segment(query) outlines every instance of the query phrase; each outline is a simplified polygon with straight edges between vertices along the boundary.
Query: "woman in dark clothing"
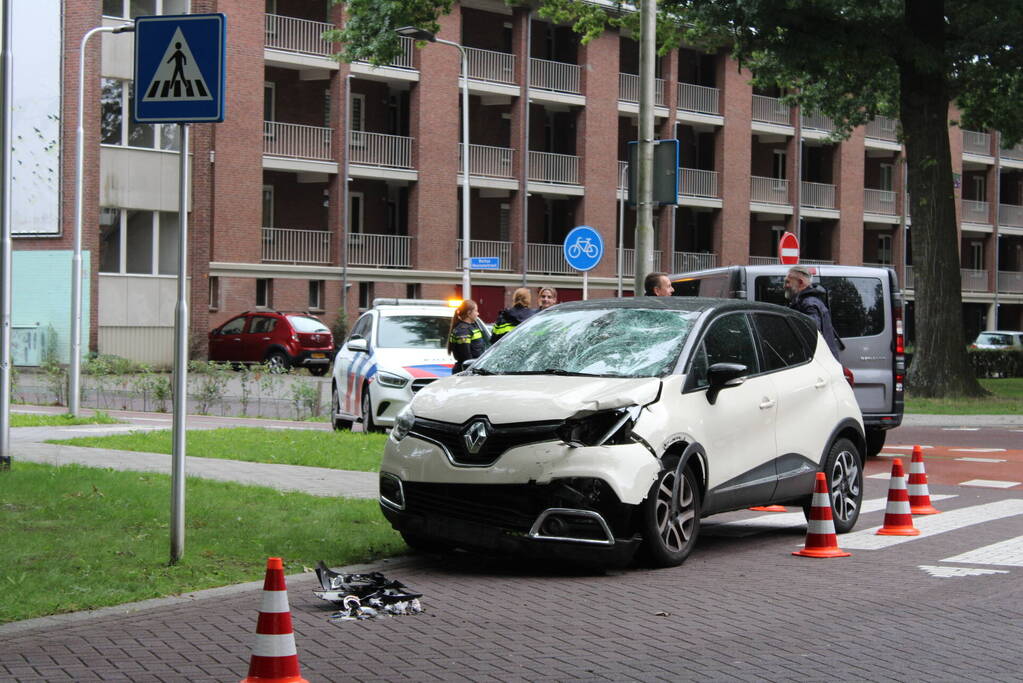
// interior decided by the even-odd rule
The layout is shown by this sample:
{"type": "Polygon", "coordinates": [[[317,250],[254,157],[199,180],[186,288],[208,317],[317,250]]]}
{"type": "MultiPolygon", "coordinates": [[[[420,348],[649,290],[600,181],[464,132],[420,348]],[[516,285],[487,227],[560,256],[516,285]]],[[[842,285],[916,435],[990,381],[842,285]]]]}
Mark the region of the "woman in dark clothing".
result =
{"type": "Polygon", "coordinates": [[[456,362],[452,372],[457,373],[463,369],[463,363],[467,360],[477,358],[482,354],[484,349],[482,332],[476,324],[478,313],[477,304],[471,300],[464,300],[455,311],[452,318],[447,347],[448,352],[454,357],[456,362]]]}
{"type": "Polygon", "coordinates": [[[513,297],[513,307],[501,311],[498,316],[492,332],[492,342],[496,343],[521,323],[536,313],[534,309],[530,308],[531,301],[530,292],[527,288],[522,287],[515,290],[513,297]]]}

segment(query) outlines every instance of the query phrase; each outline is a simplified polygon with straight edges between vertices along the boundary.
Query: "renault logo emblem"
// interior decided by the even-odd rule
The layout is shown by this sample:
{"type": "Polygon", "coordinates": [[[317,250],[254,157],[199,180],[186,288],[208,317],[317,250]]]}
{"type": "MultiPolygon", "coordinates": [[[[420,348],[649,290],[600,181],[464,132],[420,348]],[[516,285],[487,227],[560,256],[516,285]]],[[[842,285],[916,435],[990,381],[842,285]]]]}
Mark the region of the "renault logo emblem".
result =
{"type": "Polygon", "coordinates": [[[490,428],[486,421],[482,420],[477,420],[468,427],[463,434],[463,438],[467,451],[473,455],[478,454],[485,444],[490,434],[490,428]]]}

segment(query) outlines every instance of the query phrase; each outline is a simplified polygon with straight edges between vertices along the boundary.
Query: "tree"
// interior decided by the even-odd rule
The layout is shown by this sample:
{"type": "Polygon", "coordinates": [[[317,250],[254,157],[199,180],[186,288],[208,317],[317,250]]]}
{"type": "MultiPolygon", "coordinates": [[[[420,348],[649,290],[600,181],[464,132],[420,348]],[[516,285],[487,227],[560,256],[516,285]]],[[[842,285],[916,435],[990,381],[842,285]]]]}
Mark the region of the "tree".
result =
{"type": "MultiPolygon", "coordinates": [[[[917,396],[983,395],[968,361],[964,341],[955,194],[948,134],[950,105],[956,103],[969,127],[1000,129],[1004,147],[1023,139],[1023,53],[1023,4],[1012,0],[751,0],[659,0],[658,37],[663,50],[685,43],[708,50],[731,49],[734,58],[751,71],[755,85],[782,87],[789,102],[820,111],[834,120],[840,136],[880,115],[898,117],[906,152],[913,221],[912,246],[914,257],[916,351],[907,382],[917,396]]],[[[346,3],[350,20],[336,36],[345,42],[345,58],[366,58],[382,64],[398,53],[398,43],[392,28],[410,23],[436,29],[436,16],[451,9],[451,0],[352,0],[346,3]]],[[[573,26],[586,42],[610,27],[626,25],[635,29],[638,15],[575,0],[540,0],[539,15],[573,26]]]]}

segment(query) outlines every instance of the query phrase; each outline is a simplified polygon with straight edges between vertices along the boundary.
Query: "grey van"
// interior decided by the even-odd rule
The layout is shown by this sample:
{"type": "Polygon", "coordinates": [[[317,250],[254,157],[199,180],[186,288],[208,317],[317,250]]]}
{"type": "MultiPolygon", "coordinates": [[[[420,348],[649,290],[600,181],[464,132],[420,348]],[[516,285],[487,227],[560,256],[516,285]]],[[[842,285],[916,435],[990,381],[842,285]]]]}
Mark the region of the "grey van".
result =
{"type": "MultiPolygon", "coordinates": [[[[834,326],[844,345],[839,360],[852,375],[854,393],[863,415],[868,455],[876,455],[884,445],[886,431],[900,425],[904,409],[903,385],[905,372],[902,295],[894,270],[884,268],[832,265],[810,265],[814,284],[819,284],[826,290],[834,326]]],[[[786,305],[783,284],[789,265],[765,265],[761,266],[731,266],[670,275],[675,295],[738,298],[786,305]]]]}

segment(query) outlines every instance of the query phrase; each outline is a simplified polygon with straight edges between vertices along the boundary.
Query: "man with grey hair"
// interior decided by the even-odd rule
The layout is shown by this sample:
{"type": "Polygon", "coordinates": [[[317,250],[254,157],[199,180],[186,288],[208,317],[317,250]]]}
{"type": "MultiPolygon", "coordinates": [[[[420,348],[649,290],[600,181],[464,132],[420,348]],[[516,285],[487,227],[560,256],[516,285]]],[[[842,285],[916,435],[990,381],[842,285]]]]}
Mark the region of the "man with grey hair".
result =
{"type": "Polygon", "coordinates": [[[795,265],[789,269],[784,281],[785,295],[790,307],[808,316],[813,320],[835,358],[839,359],[839,349],[845,347],[834,329],[829,309],[827,304],[826,291],[819,285],[812,285],[812,275],[809,269],[802,265],[795,265]]]}

